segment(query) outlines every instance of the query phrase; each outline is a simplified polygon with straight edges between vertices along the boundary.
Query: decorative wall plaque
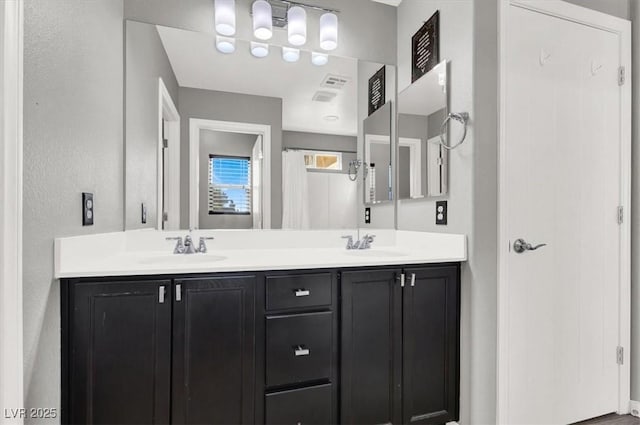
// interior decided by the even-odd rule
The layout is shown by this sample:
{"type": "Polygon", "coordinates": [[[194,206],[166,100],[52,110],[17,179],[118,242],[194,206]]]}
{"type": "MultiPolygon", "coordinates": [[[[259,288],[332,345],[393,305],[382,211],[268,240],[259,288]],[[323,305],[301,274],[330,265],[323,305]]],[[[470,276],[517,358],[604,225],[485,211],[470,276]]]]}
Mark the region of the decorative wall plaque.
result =
{"type": "Polygon", "coordinates": [[[440,62],[439,53],[439,11],[436,11],[432,17],[424,24],[412,38],[412,82],[414,82],[428,72],[440,62]]]}
{"type": "Polygon", "coordinates": [[[369,116],[371,115],[384,105],[386,101],[386,90],[385,86],[386,78],[386,66],[384,66],[379,70],[370,78],[369,83],[369,109],[368,107],[369,116]]]}

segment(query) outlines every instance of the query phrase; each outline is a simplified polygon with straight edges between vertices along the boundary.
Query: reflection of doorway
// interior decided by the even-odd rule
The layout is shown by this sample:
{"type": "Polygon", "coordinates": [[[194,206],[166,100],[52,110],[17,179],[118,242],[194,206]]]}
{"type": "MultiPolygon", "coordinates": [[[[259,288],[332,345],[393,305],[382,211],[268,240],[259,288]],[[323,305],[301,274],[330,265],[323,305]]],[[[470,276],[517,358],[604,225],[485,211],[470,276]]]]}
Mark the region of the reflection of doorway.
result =
{"type": "Polygon", "coordinates": [[[159,125],[157,177],[158,185],[157,202],[157,228],[161,230],[177,230],[180,226],[180,116],[172,99],[161,78],[159,78],[159,125]]]}
{"type": "Polygon", "coordinates": [[[189,228],[240,228],[269,229],[271,225],[270,154],[271,127],[267,125],[195,119],[190,119],[189,202],[189,228]]]}

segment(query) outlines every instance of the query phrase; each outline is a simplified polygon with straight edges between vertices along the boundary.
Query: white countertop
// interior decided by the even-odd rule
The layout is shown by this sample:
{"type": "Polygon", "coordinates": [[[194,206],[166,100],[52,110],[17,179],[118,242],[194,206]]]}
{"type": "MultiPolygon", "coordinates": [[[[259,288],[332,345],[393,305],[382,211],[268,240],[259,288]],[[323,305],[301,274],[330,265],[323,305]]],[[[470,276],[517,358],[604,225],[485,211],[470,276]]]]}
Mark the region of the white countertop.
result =
{"type": "Polygon", "coordinates": [[[346,250],[341,235],[350,234],[357,236],[358,231],[196,231],[193,236],[196,245],[200,236],[212,236],[217,239],[208,242],[208,254],[176,255],[172,254],[173,243],[165,241],[166,237],[182,235],[187,232],[162,232],[147,230],[56,239],[55,248],[55,278],[118,276],[162,275],[228,272],[338,268],[456,262],[467,261],[466,236],[459,235],[387,230],[369,231],[378,235],[370,250],[346,250]]]}

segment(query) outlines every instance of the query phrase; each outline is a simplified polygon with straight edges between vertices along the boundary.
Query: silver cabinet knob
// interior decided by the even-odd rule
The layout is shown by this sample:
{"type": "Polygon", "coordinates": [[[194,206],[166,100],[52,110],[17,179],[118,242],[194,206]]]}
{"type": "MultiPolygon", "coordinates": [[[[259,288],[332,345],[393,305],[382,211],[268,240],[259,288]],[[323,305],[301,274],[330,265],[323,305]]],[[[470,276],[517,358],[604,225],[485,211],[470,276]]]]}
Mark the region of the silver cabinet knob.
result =
{"type": "Polygon", "coordinates": [[[527,251],[534,251],[540,248],[547,246],[547,244],[539,244],[534,246],[529,243],[528,243],[523,239],[518,239],[514,242],[513,247],[515,252],[519,254],[521,254],[527,251]]]}

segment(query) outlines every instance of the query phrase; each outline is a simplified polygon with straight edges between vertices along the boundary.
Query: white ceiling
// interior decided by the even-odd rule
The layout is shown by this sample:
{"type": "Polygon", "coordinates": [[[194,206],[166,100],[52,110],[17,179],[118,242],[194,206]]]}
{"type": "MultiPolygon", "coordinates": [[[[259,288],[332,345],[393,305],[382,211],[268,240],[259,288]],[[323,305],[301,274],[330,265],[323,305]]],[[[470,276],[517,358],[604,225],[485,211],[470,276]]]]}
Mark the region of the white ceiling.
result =
{"type": "Polygon", "coordinates": [[[357,136],[357,60],[332,56],[326,66],[318,67],[311,64],[310,53],[303,51],[299,63],[288,63],[283,61],[280,47],[271,46],[269,57],[262,59],[257,59],[250,54],[249,42],[238,40],[235,53],[229,55],[218,52],[215,47],[214,35],[166,27],[156,26],[180,86],[185,87],[282,98],[283,102],[283,130],[357,136]],[[349,81],[342,90],[324,88],[320,85],[329,73],[348,77],[349,81]],[[329,103],[313,102],[312,97],[319,91],[335,92],[337,96],[329,103]],[[326,116],[339,116],[339,121],[327,121],[326,116]]]}
{"type": "Polygon", "coordinates": [[[372,1],[389,5],[397,7],[398,6],[401,4],[402,0],[372,0],[372,1]]]}

